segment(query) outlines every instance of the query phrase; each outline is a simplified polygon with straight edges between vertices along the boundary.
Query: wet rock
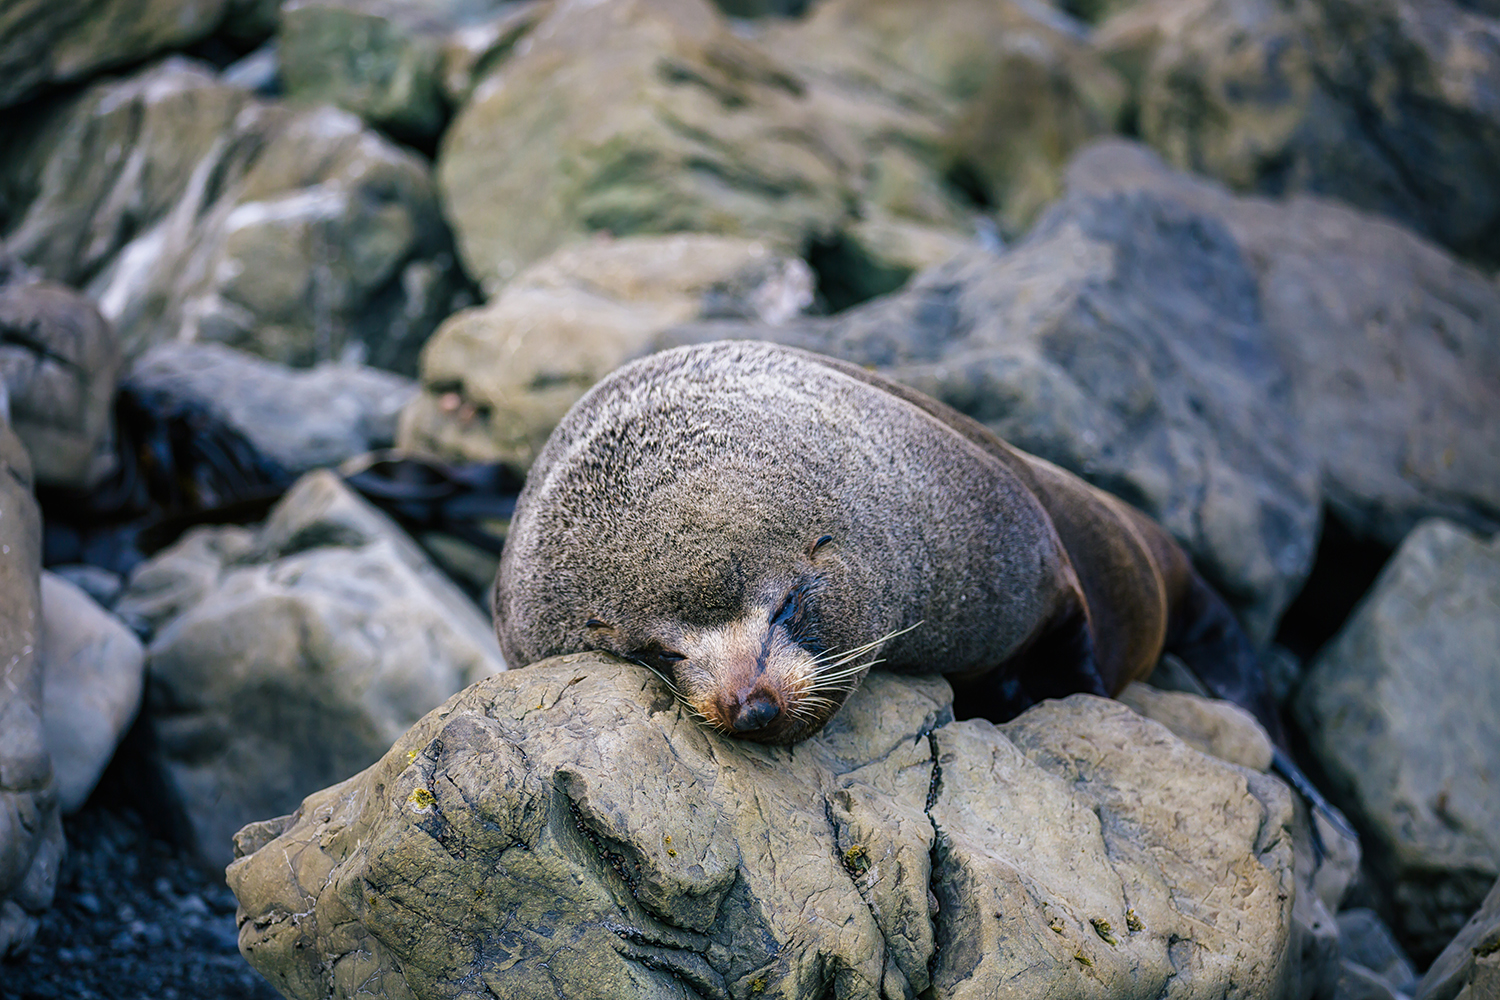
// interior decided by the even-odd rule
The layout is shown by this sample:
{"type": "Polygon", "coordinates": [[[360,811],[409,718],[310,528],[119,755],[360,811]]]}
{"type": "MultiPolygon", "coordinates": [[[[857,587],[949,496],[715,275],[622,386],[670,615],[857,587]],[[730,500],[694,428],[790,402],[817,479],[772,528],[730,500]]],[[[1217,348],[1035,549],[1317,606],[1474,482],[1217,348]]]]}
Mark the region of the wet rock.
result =
{"type": "Polygon", "coordinates": [[[707,324],[675,330],[657,341],[662,347],[700,338],[740,336],[777,340],[871,366],[972,416],[1018,447],[1057,463],[1143,509],[1172,532],[1239,612],[1251,635],[1265,640],[1310,567],[1318,522],[1317,469],[1300,447],[1288,372],[1270,348],[1254,276],[1245,254],[1222,224],[1160,196],[1133,194],[1072,196],[1049,211],[1022,243],[1000,256],[976,249],[915,279],[905,291],[827,320],[773,328],[707,324]]]}
{"type": "Polygon", "coordinates": [[[560,251],[526,271],[486,306],[458,313],[445,322],[422,352],[422,392],[402,414],[400,447],[459,461],[501,461],[527,468],[557,423],[592,384],[631,357],[643,352],[657,334],[675,324],[706,316],[748,316],[778,325],[798,315],[813,302],[813,274],[801,259],[778,252],[764,242],[726,237],[687,234],[597,241],[560,251]]]}
{"type": "Polygon", "coordinates": [[[288,997],[351,996],[374,975],[391,991],[450,996],[476,981],[497,995],[673,996],[687,987],[704,996],[981,996],[998,991],[1154,998],[1172,981],[1217,996],[1236,983],[1251,996],[1279,996],[1284,981],[1291,901],[1290,798],[1278,783],[1207,758],[1119,704],[1083,696],[1044,704],[1002,728],[980,721],[949,723],[948,689],[940,680],[872,675],[822,734],[789,750],[729,741],[699,726],[647,671],[588,653],[553,660],[480,683],[425,718],[371,769],[308,798],[296,814],[242,830],[228,878],[241,903],[241,951],[288,997]]]}
{"type": "Polygon", "coordinates": [[[0,393],[7,399],[10,425],[31,454],[33,472],[39,484],[76,490],[90,489],[114,469],[113,397],[122,357],[112,328],[87,297],[56,283],[19,281],[0,284],[0,393]]]}
{"type": "Polygon", "coordinates": [[[139,640],[121,621],[104,610],[89,595],[54,573],[44,573],[41,578],[43,701],[44,738],[53,763],[54,783],[63,814],[75,813],[87,799],[137,712],[144,682],[145,653],[139,640]]]}
{"type": "Polygon", "coordinates": [[[1139,97],[1140,134],[1174,164],[1220,178],[1235,187],[1273,193],[1315,191],[1391,217],[1465,254],[1500,259],[1500,180],[1493,166],[1500,154],[1500,20],[1447,0],[1299,0],[1291,1],[1187,0],[1156,6],[1158,39],[1145,59],[1139,97]]]}
{"type": "Polygon", "coordinates": [[[1494,669],[1496,649],[1500,649],[1500,538],[1486,542],[1446,522],[1428,521],[1408,537],[1337,638],[1319,654],[1295,703],[1300,723],[1329,778],[1331,792],[1364,832],[1366,851],[1394,913],[1396,930],[1419,962],[1444,946],[1483,898],[1500,871],[1500,758],[1500,745],[1493,739],[1493,721],[1500,712],[1500,674],[1494,669]]]}
{"type": "Polygon", "coordinates": [[[135,386],[204,405],[245,435],[256,448],[292,474],[338,464],[351,457],[394,444],[398,414],[418,390],[415,383],[398,375],[359,365],[324,363],[307,370],[294,369],[215,344],[167,344],[152,348],[131,368],[130,379],[135,386]]]}
{"type": "Polygon", "coordinates": [[[363,127],[356,117],[329,107],[300,107],[265,100],[221,81],[204,65],[174,58],[121,81],[100,83],[45,121],[9,170],[15,187],[34,190],[9,241],[16,253],[50,277],[85,287],[117,329],[128,358],[163,341],[217,341],[292,365],[339,358],[412,372],[421,342],[452,305],[455,275],[428,168],[420,158],[363,127]]]}
{"type": "Polygon", "coordinates": [[[83,81],[103,69],[138,62],[160,52],[187,47],[218,31],[247,38],[271,33],[275,22],[277,0],[78,0],[54,2],[20,1],[0,8],[0,108],[16,104],[49,85],[83,81]]]}
{"type": "Polygon", "coordinates": [[[348,490],[331,472],[315,472],[300,480],[257,531],[200,528],[138,569],[117,609],[159,625],[148,647],[149,684],[147,702],[165,770],[185,808],[199,854],[207,863],[227,863],[232,832],[252,819],[293,807],[309,791],[346,777],[373,761],[422,714],[465,685],[504,667],[487,620],[391,521],[348,490]]]}
{"type": "Polygon", "coordinates": [[[35,934],[39,915],[50,905],[55,891],[57,872],[65,847],[43,726],[42,671],[39,656],[42,639],[39,581],[41,554],[41,531],[38,509],[32,496],[30,464],[24,446],[0,418],[0,959],[25,950],[35,934]]]}
{"type": "Polygon", "coordinates": [[[1496,882],[1480,907],[1433,963],[1418,985],[1415,995],[1416,1000],[1481,1000],[1500,995],[1500,882],[1496,882]]]}
{"type": "Polygon", "coordinates": [[[1284,203],[1232,196],[1220,186],[1169,169],[1142,146],[1108,140],[1083,151],[1069,168],[1069,189],[1094,192],[1149,191],[1222,221],[1256,271],[1265,328],[1293,383],[1300,443],[1323,467],[1323,497],[1350,531],[1395,546],[1422,517],[1443,516],[1485,531],[1500,527],[1500,421],[1493,419],[1500,394],[1500,287],[1432,244],[1399,227],[1322,199],[1300,196],[1284,203]]]}
{"type": "Polygon", "coordinates": [[[782,249],[796,249],[811,237],[830,233],[846,214],[859,153],[838,124],[818,117],[800,79],[762,49],[732,33],[723,17],[704,0],[618,0],[603,7],[575,0],[554,5],[525,39],[476,89],[443,138],[436,172],[466,270],[491,294],[529,265],[592,232],[622,235],[693,231],[752,237],[782,249]]]}
{"type": "Polygon", "coordinates": [[[483,27],[494,21],[497,9],[508,6],[501,0],[430,0],[419,4],[386,0],[295,0],[282,5],[279,36],[283,68],[282,77],[287,95],[297,100],[331,103],[356,114],[370,124],[410,141],[429,142],[435,139],[452,114],[443,79],[449,36],[471,27],[483,27]]]}

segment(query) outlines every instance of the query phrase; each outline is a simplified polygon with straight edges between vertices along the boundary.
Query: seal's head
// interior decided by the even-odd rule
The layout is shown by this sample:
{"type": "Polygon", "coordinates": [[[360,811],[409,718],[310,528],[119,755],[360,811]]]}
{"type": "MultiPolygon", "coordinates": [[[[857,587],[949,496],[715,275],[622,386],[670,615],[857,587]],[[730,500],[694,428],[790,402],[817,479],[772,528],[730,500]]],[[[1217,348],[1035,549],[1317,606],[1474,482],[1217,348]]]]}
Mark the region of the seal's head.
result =
{"type": "Polygon", "coordinates": [[[642,663],[660,675],[689,709],[724,734],[776,744],[791,744],[815,733],[832,717],[875,661],[900,669],[972,670],[1001,661],[1026,642],[1057,600],[1057,546],[1035,500],[1019,489],[997,488],[995,458],[911,401],[804,352],[769,344],[725,342],[660,352],[627,365],[596,385],[563,419],[531,469],[508,534],[494,593],[497,632],[506,661],[518,667],[551,656],[598,649],[642,663]]]}
{"type": "Polygon", "coordinates": [[[829,413],[807,375],[785,368],[788,358],[744,344],[742,352],[666,352],[622,369],[594,388],[559,426],[530,472],[508,536],[494,595],[497,630],[507,661],[517,665],[588,648],[610,652],[655,670],[694,714],[725,734],[775,744],[791,744],[820,730],[880,655],[882,637],[911,623],[895,622],[884,592],[894,587],[865,555],[873,543],[859,521],[874,514],[848,501],[849,480],[861,474],[845,447],[823,447],[829,413]]]}
{"type": "Polygon", "coordinates": [[[841,576],[830,533],[812,539],[800,553],[786,553],[778,572],[760,573],[751,581],[736,560],[714,567],[698,581],[689,580],[684,599],[702,601],[707,594],[737,593],[738,599],[715,614],[696,613],[676,601],[633,607],[605,599],[605,617],[591,617],[584,622],[593,648],[607,650],[653,670],[700,720],[729,736],[780,745],[792,744],[818,731],[836,711],[875,661],[880,641],[835,641],[824,617],[832,587],[841,576]]]}

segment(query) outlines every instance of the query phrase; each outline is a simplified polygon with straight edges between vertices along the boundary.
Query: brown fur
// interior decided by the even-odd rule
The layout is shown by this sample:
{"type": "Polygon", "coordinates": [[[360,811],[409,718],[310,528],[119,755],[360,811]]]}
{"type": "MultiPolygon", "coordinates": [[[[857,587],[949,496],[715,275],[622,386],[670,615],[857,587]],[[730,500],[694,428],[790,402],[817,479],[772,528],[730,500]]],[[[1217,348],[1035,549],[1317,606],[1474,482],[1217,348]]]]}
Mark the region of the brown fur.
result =
{"type": "Polygon", "coordinates": [[[974,714],[1006,716],[1038,698],[1082,689],[1108,695],[1150,672],[1168,640],[1187,631],[1182,608],[1200,618],[1202,583],[1167,533],[1135,510],[1043,460],[1011,448],[982,426],[928,397],[847,363],[763,342],[724,342],[665,351],[628,365],[601,382],[575,406],[545,445],[520,498],[495,586],[496,626],[505,656],[513,666],[584,649],[600,649],[642,662],[662,675],[690,708],[719,730],[769,743],[793,743],[822,728],[875,659],[891,670],[948,673],[974,714]]]}

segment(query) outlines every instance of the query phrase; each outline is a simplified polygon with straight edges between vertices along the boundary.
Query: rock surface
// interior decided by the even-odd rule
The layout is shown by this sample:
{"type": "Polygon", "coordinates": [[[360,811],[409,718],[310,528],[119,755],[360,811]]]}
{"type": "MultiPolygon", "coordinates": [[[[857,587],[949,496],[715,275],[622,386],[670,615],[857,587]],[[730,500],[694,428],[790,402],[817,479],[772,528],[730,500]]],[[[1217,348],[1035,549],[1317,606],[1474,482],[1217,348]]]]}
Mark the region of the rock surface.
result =
{"type": "Polygon", "coordinates": [[[1061,193],[1061,168],[1073,151],[1093,137],[1113,132],[1126,98],[1125,83],[1086,42],[1083,26],[1053,7],[1016,0],[951,0],[920,5],[899,0],[822,0],[802,22],[768,33],[766,47],[805,74],[864,91],[883,92],[893,104],[922,108],[934,135],[935,160],[940,172],[957,171],[995,206],[1007,234],[1020,234],[1046,203],[1061,193]]]}
{"type": "Polygon", "coordinates": [[[411,141],[432,142],[447,123],[451,110],[444,85],[445,58],[451,36],[471,27],[483,28],[505,4],[503,0],[427,0],[417,3],[382,0],[293,0],[282,5],[279,35],[283,83],[288,96],[299,101],[332,103],[393,134],[411,141]]]}
{"type": "Polygon", "coordinates": [[[1194,749],[1230,763],[1262,772],[1270,770],[1275,745],[1249,712],[1230,702],[1210,699],[1175,691],[1163,691],[1135,681],[1118,695],[1118,700],[1143,716],[1163,725],[1194,749]]]}
{"type": "Polygon", "coordinates": [[[1138,97],[1140,134],[1178,166],[1215,176],[1238,188],[1275,193],[1318,192],[1391,217],[1467,255],[1500,259],[1500,122],[1500,19],[1449,0],[1168,0],[1149,5],[1155,38],[1144,54],[1138,97]]]}
{"type": "Polygon", "coordinates": [[[78,82],[106,68],[136,62],[166,50],[184,48],[221,29],[234,36],[249,37],[269,33],[275,22],[277,0],[67,0],[61,1],[17,0],[0,7],[0,109],[21,102],[48,85],[78,82]]]}
{"type": "Polygon", "coordinates": [[[128,357],[152,344],[172,340],[221,342],[294,365],[348,357],[395,370],[412,371],[421,342],[451,306],[454,269],[428,168],[420,158],[363,127],[357,117],[326,106],[301,108],[262,99],[222,82],[203,64],[175,57],[120,81],[100,83],[43,121],[1,168],[16,189],[31,191],[8,242],[17,254],[52,279],[85,287],[115,324],[128,357]]]}
{"type": "Polygon", "coordinates": [[[396,526],[326,471],[304,476],[257,531],[199,528],[137,570],[116,611],[157,628],[148,648],[149,687],[146,704],[168,775],[185,807],[199,854],[209,864],[227,863],[233,831],[255,818],[290,808],[312,790],[346,777],[376,760],[416,719],[455,691],[504,667],[487,620],[396,526]]]}
{"type": "Polygon", "coordinates": [[[1333,796],[1365,833],[1365,849],[1394,910],[1396,930],[1418,961],[1430,958],[1448,942],[1500,874],[1500,754],[1493,727],[1500,714],[1500,671],[1496,667],[1500,638],[1500,538],[1486,542],[1450,524],[1434,520],[1420,525],[1406,540],[1340,634],[1316,659],[1295,705],[1312,750],[1329,776],[1333,796]]]}
{"type": "Polygon", "coordinates": [[[112,327],[85,296],[56,283],[19,280],[0,284],[0,392],[8,401],[10,425],[29,451],[37,483],[83,491],[94,486],[113,470],[113,398],[122,358],[112,327]]]}
{"type": "Polygon", "coordinates": [[[1411,996],[1415,991],[1417,977],[1411,963],[1393,937],[1390,930],[1374,911],[1363,908],[1352,908],[1339,913],[1337,918],[1341,959],[1340,991],[1334,1000],[1392,1000],[1401,995],[1411,996]]]}
{"type": "Polygon", "coordinates": [[[37,508],[31,493],[31,474],[26,449],[0,418],[0,959],[25,949],[36,932],[38,915],[52,903],[57,873],[65,847],[43,727],[42,671],[39,656],[42,628],[39,589],[41,530],[37,508]]]}
{"type": "Polygon", "coordinates": [[[1112,139],[1082,151],[1068,169],[1069,190],[1099,193],[1146,190],[1222,221],[1257,274],[1264,327],[1292,380],[1298,413],[1297,439],[1323,467],[1323,497],[1350,531],[1394,546],[1425,516],[1443,516],[1485,531],[1500,527],[1500,302],[1500,286],[1409,231],[1320,198],[1297,197],[1285,202],[1235,197],[1219,186],[1170,169],[1144,147],[1112,139]]]}
{"type": "Polygon", "coordinates": [[[1483,1000],[1500,995],[1500,882],[1496,882],[1478,910],[1437,958],[1419,984],[1415,996],[1417,1000],[1483,1000]]]}
{"type": "Polygon", "coordinates": [[[118,619],[102,609],[90,596],[58,575],[44,572],[41,579],[43,702],[44,737],[53,764],[54,782],[60,807],[65,815],[74,813],[85,803],[137,712],[144,683],[145,652],[136,636],[118,619]]]}
{"type": "Polygon", "coordinates": [[[447,320],[424,349],[421,367],[423,392],[403,413],[400,447],[459,461],[503,461],[526,469],[569,408],[598,380],[630,358],[643,352],[656,336],[674,324],[712,315],[748,316],[779,325],[812,304],[814,278],[806,263],[758,241],[696,234],[595,241],[560,251],[523,273],[486,306],[461,312],[447,320]]]}
{"type": "Polygon", "coordinates": [[[324,363],[307,370],[294,369],[216,344],[166,344],[149,349],[133,366],[129,376],[132,386],[203,404],[245,435],[257,449],[294,475],[319,467],[334,466],[351,457],[394,444],[398,414],[417,392],[416,383],[395,374],[359,365],[324,363]]]}
{"type": "Polygon", "coordinates": [[[296,814],[241,830],[228,880],[241,902],[241,950],[287,997],[351,996],[375,978],[391,996],[459,996],[480,984],[500,996],[736,996],[953,997],[1013,995],[1220,996],[1233,984],[1247,996],[1280,996],[1291,910],[1290,798],[1277,782],[1205,757],[1119,704],[1083,696],[1042,705],[1002,728],[983,722],[950,723],[946,684],[872,674],[823,733],[789,751],[727,741],[699,726],[647,671],[615,660],[583,655],[553,660],[480,683],[427,716],[372,768],[307,800],[296,814]]]}
{"type": "Polygon", "coordinates": [[[602,231],[618,235],[695,231],[756,237],[782,249],[795,249],[810,237],[832,232],[845,215],[857,153],[834,122],[819,120],[798,77],[762,50],[732,34],[722,16],[704,0],[618,0],[603,7],[578,0],[564,0],[549,11],[511,56],[478,86],[443,138],[437,176],[466,268],[489,294],[532,263],[587,234],[602,231]]]}

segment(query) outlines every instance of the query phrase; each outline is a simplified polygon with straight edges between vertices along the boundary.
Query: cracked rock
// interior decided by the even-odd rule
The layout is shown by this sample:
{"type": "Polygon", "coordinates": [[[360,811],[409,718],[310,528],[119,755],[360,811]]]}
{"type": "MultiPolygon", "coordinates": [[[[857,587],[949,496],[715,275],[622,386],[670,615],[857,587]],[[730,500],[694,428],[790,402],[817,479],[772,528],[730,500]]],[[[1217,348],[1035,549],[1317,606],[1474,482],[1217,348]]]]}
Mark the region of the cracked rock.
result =
{"type": "Polygon", "coordinates": [[[247,959],[289,998],[350,997],[377,984],[386,997],[681,997],[968,997],[1017,996],[1200,997],[1284,995],[1293,892],[1290,794],[1274,779],[1207,757],[1119,703],[1081,695],[1037,707],[1007,725],[951,721],[950,691],[940,678],[871,675],[822,734],[789,749],[730,741],[701,727],[648,671],[595,653],[553,659],[477,683],[425,717],[367,771],[309,797],[295,814],[243,829],[227,879],[240,901],[240,946],[247,959]]]}

